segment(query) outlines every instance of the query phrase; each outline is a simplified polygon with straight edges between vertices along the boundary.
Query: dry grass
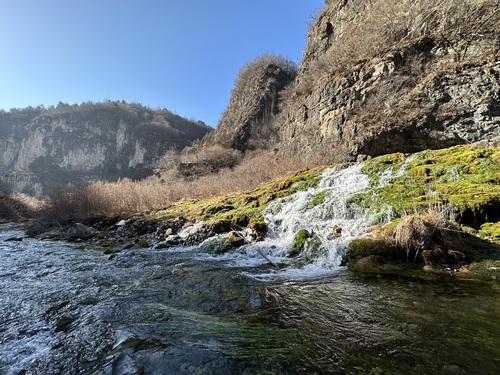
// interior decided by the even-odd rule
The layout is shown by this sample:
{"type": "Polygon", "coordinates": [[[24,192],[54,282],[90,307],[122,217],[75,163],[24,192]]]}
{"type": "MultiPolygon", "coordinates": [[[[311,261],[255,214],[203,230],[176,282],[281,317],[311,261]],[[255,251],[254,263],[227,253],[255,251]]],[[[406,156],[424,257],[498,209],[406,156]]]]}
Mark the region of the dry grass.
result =
{"type": "Polygon", "coordinates": [[[406,251],[408,261],[413,254],[414,262],[420,255],[426,264],[433,265],[440,262],[455,261],[463,256],[463,242],[460,235],[460,231],[456,230],[443,213],[433,210],[429,210],[423,213],[409,215],[402,218],[400,223],[396,227],[394,231],[394,238],[396,246],[406,251]]]}
{"type": "Polygon", "coordinates": [[[418,251],[422,249],[433,247],[431,243],[436,236],[441,234],[440,231],[444,228],[448,228],[448,223],[442,214],[435,211],[428,211],[423,214],[415,214],[409,215],[403,218],[396,228],[394,234],[396,245],[407,250],[407,252],[414,251],[418,251]]]}
{"type": "MultiPolygon", "coordinates": [[[[419,0],[374,0],[369,2],[363,1],[353,2],[351,12],[339,17],[344,19],[341,25],[335,25],[330,48],[310,66],[308,71],[309,77],[301,79],[302,85],[314,85],[314,81],[328,75],[349,74],[352,68],[361,62],[388,55],[393,52],[398,52],[411,45],[417,40],[424,38],[430,38],[441,51],[455,61],[464,61],[470,58],[483,58],[475,55],[474,45],[492,44],[498,50],[498,28],[500,21],[500,0],[419,0]]],[[[296,89],[297,93],[310,92],[310,88],[298,85],[296,89]]],[[[332,4],[328,14],[336,14],[336,4],[332,4]]],[[[317,22],[327,22],[321,16],[317,22]]]]}
{"type": "Polygon", "coordinates": [[[231,168],[220,168],[217,172],[196,176],[184,176],[175,168],[165,170],[145,180],[137,181],[126,179],[115,182],[96,181],[85,186],[69,186],[64,190],[54,194],[51,198],[50,208],[45,211],[44,218],[51,220],[56,220],[61,223],[70,220],[80,219],[95,214],[127,214],[142,213],[161,209],[183,199],[194,199],[250,190],[272,179],[283,175],[290,171],[311,168],[319,164],[317,160],[312,160],[298,164],[294,161],[278,159],[273,151],[255,151],[245,157],[241,163],[231,168]]]}
{"type": "Polygon", "coordinates": [[[10,220],[19,218],[24,217],[24,218],[29,217],[45,208],[47,206],[47,202],[43,200],[37,199],[33,197],[28,196],[24,194],[6,194],[0,191],[0,219],[10,219],[10,220]]]}

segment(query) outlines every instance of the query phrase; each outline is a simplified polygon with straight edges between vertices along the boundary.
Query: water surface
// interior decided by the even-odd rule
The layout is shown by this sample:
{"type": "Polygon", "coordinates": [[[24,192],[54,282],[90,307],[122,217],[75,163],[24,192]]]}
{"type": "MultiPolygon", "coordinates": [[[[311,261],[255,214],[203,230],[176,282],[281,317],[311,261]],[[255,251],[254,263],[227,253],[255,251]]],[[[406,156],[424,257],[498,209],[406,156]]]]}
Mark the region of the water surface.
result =
{"type": "Polygon", "coordinates": [[[203,256],[194,249],[178,250],[131,249],[111,256],[79,244],[43,241],[25,238],[21,241],[4,241],[13,237],[24,237],[23,232],[10,225],[2,225],[0,235],[0,374],[357,374],[496,374],[500,364],[500,288],[496,282],[476,282],[451,279],[429,280],[398,277],[358,277],[341,270],[317,278],[296,279],[257,277],[270,272],[260,267],[238,267],[228,260],[203,256]]]}

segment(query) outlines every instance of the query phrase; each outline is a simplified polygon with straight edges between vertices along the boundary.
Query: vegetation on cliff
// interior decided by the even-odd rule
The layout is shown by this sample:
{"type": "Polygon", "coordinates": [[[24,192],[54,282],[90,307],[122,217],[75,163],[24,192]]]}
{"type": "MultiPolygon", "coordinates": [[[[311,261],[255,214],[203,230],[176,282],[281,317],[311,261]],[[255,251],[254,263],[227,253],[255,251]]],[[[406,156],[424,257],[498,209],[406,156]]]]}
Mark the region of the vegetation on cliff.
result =
{"type": "Polygon", "coordinates": [[[188,120],[165,109],[152,109],[136,103],[128,103],[121,101],[107,101],[98,103],[90,102],[72,105],[60,103],[56,106],[19,109],[0,111],[0,153],[3,162],[0,166],[0,173],[3,187],[8,191],[21,192],[37,196],[45,196],[55,189],[64,188],[67,183],[85,184],[93,180],[115,181],[120,178],[144,178],[152,174],[154,168],[167,150],[179,151],[204,135],[212,129],[200,121],[188,120]]]}

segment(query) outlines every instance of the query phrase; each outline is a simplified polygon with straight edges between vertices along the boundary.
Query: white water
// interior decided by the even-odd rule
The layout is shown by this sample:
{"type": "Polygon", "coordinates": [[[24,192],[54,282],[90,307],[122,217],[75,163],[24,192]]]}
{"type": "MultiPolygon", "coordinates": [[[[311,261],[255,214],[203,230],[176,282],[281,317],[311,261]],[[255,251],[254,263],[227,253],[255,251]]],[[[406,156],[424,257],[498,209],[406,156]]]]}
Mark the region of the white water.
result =
{"type": "Polygon", "coordinates": [[[355,164],[344,169],[330,168],[321,173],[322,180],[317,187],[304,191],[300,191],[290,196],[273,201],[265,212],[265,219],[268,226],[268,234],[264,241],[241,247],[237,253],[228,253],[221,257],[237,267],[257,266],[266,263],[270,260],[275,263],[285,262],[291,265],[280,270],[271,270],[265,274],[259,274],[258,278],[307,278],[319,276],[338,270],[347,245],[354,239],[370,234],[373,218],[366,210],[361,210],[349,201],[354,195],[362,192],[371,187],[369,177],[361,172],[362,164],[355,164]],[[307,230],[311,236],[306,242],[304,249],[295,262],[289,255],[297,232],[302,229],[307,230]],[[333,234],[333,227],[341,228],[341,235],[336,237],[333,234]]]}

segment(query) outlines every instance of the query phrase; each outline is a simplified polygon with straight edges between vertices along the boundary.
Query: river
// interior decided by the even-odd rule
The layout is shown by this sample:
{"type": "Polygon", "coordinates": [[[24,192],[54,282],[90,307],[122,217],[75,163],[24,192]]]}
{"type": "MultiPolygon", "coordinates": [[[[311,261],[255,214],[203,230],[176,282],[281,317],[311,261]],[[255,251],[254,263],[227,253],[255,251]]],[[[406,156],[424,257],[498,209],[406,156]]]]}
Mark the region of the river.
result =
{"type": "Polygon", "coordinates": [[[341,268],[324,274],[269,277],[270,271],[261,266],[203,254],[199,248],[157,249],[130,249],[114,255],[107,255],[84,244],[44,241],[27,238],[20,227],[4,223],[0,228],[0,375],[41,374],[219,374],[497,374],[500,367],[500,290],[498,282],[465,281],[446,276],[426,279],[398,276],[356,276],[341,268]],[[6,241],[14,237],[23,241],[6,241]]]}

